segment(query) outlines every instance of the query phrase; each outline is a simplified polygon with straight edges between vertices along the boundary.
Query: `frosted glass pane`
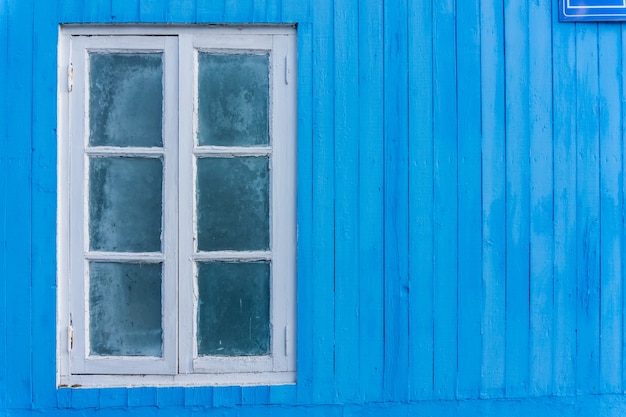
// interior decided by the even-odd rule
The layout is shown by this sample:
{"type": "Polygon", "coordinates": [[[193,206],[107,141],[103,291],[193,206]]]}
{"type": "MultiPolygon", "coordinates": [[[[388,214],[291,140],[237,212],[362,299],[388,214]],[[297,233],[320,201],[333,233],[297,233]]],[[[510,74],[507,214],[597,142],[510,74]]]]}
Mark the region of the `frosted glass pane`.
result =
{"type": "Polygon", "coordinates": [[[222,250],[269,250],[269,161],[267,157],[242,157],[238,158],[209,158],[197,159],[197,203],[198,251],[222,250]]]}
{"type": "Polygon", "coordinates": [[[162,146],[163,61],[161,53],[143,54],[114,54],[90,53],[89,110],[90,129],[89,144],[93,146],[162,146]]]}
{"type": "Polygon", "coordinates": [[[162,356],[161,296],[162,264],[97,263],[93,261],[90,265],[89,310],[90,354],[100,356],[162,356]]]}
{"type": "Polygon", "coordinates": [[[149,252],[161,250],[162,201],[163,168],[161,159],[151,158],[134,158],[109,157],[105,158],[91,158],[89,172],[89,233],[91,250],[149,252]]]}
{"type": "Polygon", "coordinates": [[[264,355],[270,353],[270,321],[269,317],[270,295],[270,263],[261,262],[259,263],[198,263],[198,291],[199,295],[197,343],[199,356],[231,356],[264,355]]]}
{"type": "Polygon", "coordinates": [[[198,53],[198,144],[203,145],[236,146],[265,145],[269,143],[269,125],[268,112],[269,90],[269,55],[198,53]]]}

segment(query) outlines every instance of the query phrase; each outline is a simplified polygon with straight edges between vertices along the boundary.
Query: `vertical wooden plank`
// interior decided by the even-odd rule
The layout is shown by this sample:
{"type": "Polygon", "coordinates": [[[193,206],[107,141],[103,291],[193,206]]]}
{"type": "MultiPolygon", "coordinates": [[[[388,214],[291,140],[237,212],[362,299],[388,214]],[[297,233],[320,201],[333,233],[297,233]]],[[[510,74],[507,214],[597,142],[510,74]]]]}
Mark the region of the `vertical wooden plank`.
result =
{"type": "MultiPolygon", "coordinates": [[[[626,166],[626,157],[623,146],[624,138],[626,134],[626,123],[621,122],[622,145],[621,149],[622,165],[622,170],[619,177],[621,197],[621,207],[622,219],[620,224],[621,228],[622,249],[619,253],[623,260],[626,256],[626,228],[624,224],[626,217],[626,193],[624,189],[626,182],[624,167],[626,166]]],[[[622,327],[621,361],[622,365],[622,393],[626,392],[626,289],[623,284],[622,289],[622,309],[621,313],[622,327]]],[[[622,70],[620,79],[621,85],[620,94],[622,103],[626,102],[626,62],[623,58],[626,54],[626,25],[621,24],[620,40],[620,52],[622,56],[621,65],[618,67],[622,70]]],[[[626,120],[626,106],[621,105],[621,115],[622,121],[626,120]]],[[[624,270],[621,275],[624,276],[624,270]]],[[[623,262],[621,267],[624,268],[623,262]]]]}
{"type": "Polygon", "coordinates": [[[334,292],[335,245],[334,238],[335,189],[333,180],[334,170],[334,78],[334,54],[333,45],[334,33],[333,20],[334,4],[333,0],[325,0],[317,3],[313,19],[313,106],[312,110],[313,126],[313,208],[313,228],[312,233],[313,263],[310,278],[315,280],[311,295],[313,305],[312,318],[313,322],[312,331],[313,342],[312,351],[312,395],[315,402],[332,403],[335,391],[334,370],[334,311],[335,307],[334,292]]]}
{"type": "Polygon", "coordinates": [[[37,74],[33,78],[33,128],[32,151],[33,164],[32,175],[33,188],[32,243],[32,281],[33,316],[31,325],[33,337],[33,378],[32,385],[34,408],[46,408],[56,405],[56,394],[53,388],[56,383],[56,331],[56,260],[55,256],[56,238],[56,149],[57,139],[55,134],[57,125],[56,114],[57,47],[58,27],[56,16],[57,10],[56,0],[37,4],[34,10],[33,66],[37,74]]]}
{"type": "Polygon", "coordinates": [[[529,75],[530,165],[530,281],[529,378],[530,384],[529,391],[532,395],[543,396],[552,394],[552,342],[554,334],[552,327],[553,307],[553,264],[554,238],[552,217],[553,209],[552,105],[552,97],[546,93],[552,91],[552,76],[551,57],[552,47],[551,36],[547,36],[551,30],[551,0],[543,0],[529,3],[529,44],[531,45],[529,61],[529,75]]]}
{"type": "MultiPolygon", "coordinates": [[[[163,1],[159,0],[139,0],[139,21],[144,22],[157,23],[165,21],[165,9],[163,1]]],[[[200,3],[206,3],[206,2],[197,2],[200,3]]],[[[207,2],[210,3],[214,2],[207,2]]]]}
{"type": "Polygon", "coordinates": [[[264,23],[268,22],[267,15],[267,10],[268,6],[267,4],[267,0],[252,0],[252,21],[256,23],[264,23]]]}
{"type": "Polygon", "coordinates": [[[577,336],[577,393],[591,393],[598,392],[599,383],[600,293],[600,236],[599,156],[598,81],[598,48],[597,25],[580,24],[576,29],[577,110],[577,170],[576,174],[577,224],[577,336]]]}
{"type": "Polygon", "coordinates": [[[483,133],[482,154],[482,220],[483,240],[482,249],[483,271],[483,307],[481,320],[482,338],[481,397],[500,397],[504,395],[505,375],[505,281],[505,209],[505,184],[504,180],[505,166],[505,121],[504,28],[502,3],[481,0],[481,120],[483,133]]]}
{"type": "MultiPolygon", "coordinates": [[[[282,0],[265,0],[266,5],[265,6],[266,21],[269,23],[278,23],[283,22],[282,17],[282,0]]],[[[288,18],[285,22],[290,22],[294,21],[288,18]]],[[[255,7],[255,13],[257,10],[256,5],[255,7]]]]}
{"type": "Polygon", "coordinates": [[[505,24],[506,112],[506,304],[506,396],[524,396],[528,387],[529,307],[529,141],[528,86],[529,78],[528,61],[529,57],[528,24],[528,2],[505,1],[505,24]]]}
{"type": "Polygon", "coordinates": [[[335,0],[334,23],[334,84],[340,87],[335,90],[335,121],[334,126],[335,148],[334,174],[335,180],[335,329],[335,367],[337,394],[337,402],[355,402],[360,385],[353,382],[360,379],[360,352],[355,348],[360,345],[358,320],[359,304],[359,279],[361,272],[359,268],[359,248],[360,230],[358,226],[359,210],[359,158],[359,106],[354,103],[355,98],[359,97],[358,60],[358,14],[359,10],[357,0],[335,0]]]}
{"type": "MultiPolygon", "coordinates": [[[[7,115],[9,104],[9,97],[7,89],[7,83],[2,83],[0,90],[0,243],[0,272],[6,278],[8,270],[8,260],[6,250],[8,239],[7,231],[8,221],[7,215],[9,199],[7,179],[9,178],[7,169],[8,127],[9,119],[7,115]]],[[[0,284],[0,410],[4,410],[6,406],[6,391],[7,377],[6,373],[8,352],[7,344],[8,340],[7,327],[7,279],[1,279],[0,284]]],[[[8,45],[8,27],[9,15],[8,0],[0,0],[0,44],[8,45]]],[[[8,49],[3,47],[0,51],[0,80],[8,80],[8,49]]]]}
{"type": "Polygon", "coordinates": [[[243,387],[241,391],[241,403],[244,405],[254,405],[269,404],[270,392],[270,387],[266,386],[257,386],[253,387],[243,387]]]}
{"type": "Polygon", "coordinates": [[[140,14],[140,0],[111,0],[111,18],[113,22],[127,23],[130,22],[137,22],[141,20],[139,18],[140,14]]]}
{"type": "Polygon", "coordinates": [[[84,2],[80,0],[68,0],[57,2],[57,7],[59,22],[62,23],[72,23],[81,22],[85,13],[83,14],[84,2]]]}
{"type": "Polygon", "coordinates": [[[297,274],[297,320],[297,403],[308,403],[312,397],[314,366],[313,362],[315,306],[317,301],[314,297],[315,289],[318,284],[314,270],[314,256],[313,252],[314,232],[314,224],[313,197],[314,173],[313,168],[314,148],[313,121],[313,56],[313,43],[314,29],[310,23],[298,26],[298,145],[297,149],[298,161],[297,165],[298,179],[297,211],[298,233],[297,274]]]}
{"type": "MultiPolygon", "coordinates": [[[[78,20],[72,19],[71,22],[82,23],[107,23],[111,21],[112,15],[112,0],[101,0],[99,1],[84,1],[76,2],[73,6],[76,10],[83,10],[82,19],[78,20]]],[[[68,7],[68,11],[72,6],[71,5],[68,7]]],[[[61,1],[58,3],[63,3],[66,1],[61,1]]]]}
{"type": "Polygon", "coordinates": [[[433,325],[434,319],[433,310],[433,162],[433,52],[432,1],[408,0],[408,14],[409,122],[409,226],[409,236],[408,251],[410,282],[409,353],[409,373],[410,389],[409,396],[411,400],[430,399],[433,394],[433,325]]]}
{"type": "Polygon", "coordinates": [[[241,404],[242,392],[242,388],[238,386],[232,386],[228,387],[217,387],[213,389],[213,407],[233,407],[241,404]]]}
{"type": "Polygon", "coordinates": [[[196,6],[196,18],[198,23],[218,23],[224,21],[224,0],[218,0],[206,1],[198,0],[196,6]]]}
{"type": "Polygon", "coordinates": [[[599,73],[600,160],[600,289],[600,393],[616,393],[622,391],[622,326],[623,260],[622,255],[623,251],[622,230],[619,226],[622,222],[623,202],[623,186],[621,175],[623,167],[622,110],[622,98],[620,92],[622,85],[620,77],[621,49],[615,47],[621,44],[621,33],[618,26],[601,25],[599,29],[598,47],[599,73]]]}
{"type": "Polygon", "coordinates": [[[196,0],[166,0],[166,17],[167,23],[194,23],[196,20],[196,0]]]}
{"type": "Polygon", "coordinates": [[[456,393],[456,376],[458,360],[457,319],[457,260],[458,247],[457,234],[458,218],[457,183],[458,179],[457,164],[457,110],[455,12],[455,2],[451,0],[441,0],[433,3],[433,128],[433,177],[434,181],[433,194],[433,219],[434,223],[433,254],[434,344],[434,396],[438,398],[453,399],[456,393]]]}
{"type": "Polygon", "coordinates": [[[392,3],[384,3],[384,118],[384,245],[385,277],[384,302],[385,328],[384,399],[391,401],[399,401],[407,398],[408,390],[408,293],[409,286],[408,275],[408,260],[406,256],[408,252],[408,84],[407,23],[407,0],[400,0],[392,3]]]}
{"type": "Polygon", "coordinates": [[[168,388],[162,388],[156,391],[156,399],[157,407],[161,408],[174,407],[182,407],[185,405],[185,401],[186,387],[170,387],[168,388]]]}
{"type": "Polygon", "coordinates": [[[576,257],[576,116],[576,76],[572,69],[576,67],[575,48],[575,25],[559,23],[557,13],[552,14],[552,42],[560,48],[552,48],[553,84],[552,90],[554,119],[553,123],[554,173],[554,309],[553,380],[554,394],[570,396],[575,394],[576,332],[576,257]]]}
{"type": "MultiPolygon", "coordinates": [[[[281,10],[282,18],[282,22],[287,23],[298,23],[308,21],[310,20],[310,16],[315,12],[312,8],[317,8],[318,4],[310,0],[282,0],[282,12],[281,10]]],[[[267,0],[271,3],[278,0],[267,0]]]]}
{"type": "Polygon", "coordinates": [[[380,401],[382,397],[384,352],[383,323],[383,207],[383,66],[382,62],[383,34],[382,26],[383,10],[381,3],[364,0],[359,2],[358,29],[359,49],[358,71],[359,93],[359,164],[358,168],[359,196],[359,268],[360,272],[359,297],[359,340],[358,347],[361,359],[360,368],[360,391],[363,401],[380,401]]]}
{"type": "Polygon", "coordinates": [[[6,166],[8,177],[6,195],[9,201],[6,211],[6,237],[4,242],[7,262],[4,276],[7,281],[6,306],[8,318],[6,328],[7,332],[6,395],[6,404],[8,408],[17,408],[30,409],[32,405],[32,348],[31,325],[32,319],[31,278],[32,195],[31,186],[31,174],[32,160],[31,156],[33,112],[32,107],[33,83],[33,26],[34,2],[29,0],[10,0],[7,5],[8,21],[7,28],[8,32],[6,48],[8,57],[7,70],[6,96],[9,100],[6,111],[8,123],[7,127],[6,166]]]}
{"type": "Polygon", "coordinates": [[[243,23],[250,22],[252,18],[253,12],[253,5],[252,0],[224,0],[225,5],[224,8],[224,18],[225,22],[239,22],[243,23]]]}
{"type": "Polygon", "coordinates": [[[482,266],[481,166],[480,39],[480,0],[457,2],[457,16],[463,16],[457,23],[456,35],[458,118],[458,296],[458,364],[457,398],[478,398],[480,394],[481,376],[481,352],[482,266]]]}
{"type": "MultiPolygon", "coordinates": [[[[153,387],[138,387],[129,389],[127,393],[128,399],[128,407],[152,407],[156,406],[157,402],[157,388],[153,387]]],[[[77,390],[77,393],[83,390],[77,390]]],[[[88,389],[83,391],[89,391],[88,389]]]]}
{"type": "Polygon", "coordinates": [[[98,407],[101,409],[122,408],[126,407],[128,403],[128,398],[127,394],[128,390],[125,388],[109,388],[107,389],[100,390],[98,407]]]}

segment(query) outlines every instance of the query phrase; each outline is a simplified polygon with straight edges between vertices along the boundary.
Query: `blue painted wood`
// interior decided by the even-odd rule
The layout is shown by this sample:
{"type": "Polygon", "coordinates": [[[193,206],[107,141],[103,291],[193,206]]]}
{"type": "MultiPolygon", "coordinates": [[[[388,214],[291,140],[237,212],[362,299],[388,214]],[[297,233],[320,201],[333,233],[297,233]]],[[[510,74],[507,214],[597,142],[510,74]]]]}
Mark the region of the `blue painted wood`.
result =
{"type": "Polygon", "coordinates": [[[458,307],[458,283],[457,279],[458,245],[457,237],[458,221],[457,123],[450,120],[458,120],[457,108],[456,67],[455,1],[446,0],[433,3],[433,151],[433,219],[435,232],[433,238],[433,267],[434,339],[434,377],[433,388],[435,398],[454,399],[456,394],[456,376],[458,365],[457,313],[458,307]]]}
{"type": "MultiPolygon", "coordinates": [[[[266,3],[264,12],[265,12],[267,22],[282,22],[282,0],[265,0],[266,3]]],[[[255,12],[260,14],[263,12],[254,10],[255,12]]],[[[294,2],[287,2],[290,3],[296,3],[294,2]]],[[[293,20],[292,18],[289,20],[293,20]]]]}
{"type": "Polygon", "coordinates": [[[552,167],[553,163],[552,138],[552,97],[544,92],[551,90],[552,82],[551,51],[552,47],[550,37],[543,35],[551,30],[551,0],[529,3],[528,19],[528,32],[530,48],[528,68],[529,124],[529,180],[530,184],[529,199],[530,232],[529,241],[530,248],[529,257],[529,355],[529,392],[533,395],[548,395],[552,394],[553,342],[553,248],[554,234],[552,216],[554,203],[553,198],[554,193],[552,167]]]}
{"type": "MultiPolygon", "coordinates": [[[[298,177],[297,213],[298,231],[297,274],[298,278],[297,289],[297,388],[297,402],[302,403],[310,403],[312,396],[313,372],[313,362],[303,358],[311,358],[313,351],[313,334],[315,300],[313,296],[316,283],[313,279],[304,279],[304,277],[312,277],[311,272],[314,264],[313,243],[313,180],[314,176],[313,167],[313,157],[299,158],[297,167],[298,177]]],[[[298,144],[297,149],[298,155],[314,155],[313,119],[309,116],[313,111],[313,60],[312,54],[307,52],[313,49],[313,26],[309,23],[298,26],[298,106],[299,110],[298,123],[298,144]]]]}
{"type": "MultiPolygon", "coordinates": [[[[161,6],[157,0],[139,0],[139,20],[142,22],[165,22],[165,9],[161,6]]],[[[201,4],[208,3],[214,3],[212,2],[201,2],[201,4]]]]}
{"type": "Polygon", "coordinates": [[[170,407],[182,407],[185,405],[186,391],[185,387],[171,387],[157,390],[156,395],[156,401],[157,407],[161,408],[170,407]]]}
{"type": "Polygon", "coordinates": [[[577,209],[576,216],[577,238],[576,248],[577,282],[577,392],[598,392],[599,383],[600,313],[600,223],[599,158],[598,77],[597,25],[578,25],[576,29],[576,59],[577,81],[576,111],[577,117],[576,132],[577,166],[576,175],[577,209]]]}
{"type": "Polygon", "coordinates": [[[352,402],[357,398],[359,386],[352,381],[360,379],[360,352],[355,350],[355,346],[359,346],[359,324],[358,320],[360,284],[359,253],[359,149],[359,107],[354,105],[354,97],[358,97],[358,72],[359,50],[352,41],[358,38],[358,9],[356,0],[334,0],[334,7],[334,83],[342,88],[337,89],[335,96],[335,117],[334,126],[335,148],[334,174],[335,188],[335,300],[335,378],[337,402],[352,402]]]}
{"type": "Polygon", "coordinates": [[[622,56],[620,51],[613,48],[609,51],[605,46],[620,44],[621,32],[618,27],[603,27],[598,28],[599,91],[600,146],[599,151],[600,175],[600,298],[600,392],[622,392],[622,343],[623,281],[623,263],[621,254],[623,253],[623,181],[620,177],[623,169],[623,145],[621,121],[623,114],[620,90],[621,76],[618,71],[622,56]]]}
{"type": "Polygon", "coordinates": [[[553,87],[552,91],[554,118],[553,122],[554,176],[554,205],[553,209],[554,223],[554,306],[553,314],[554,338],[558,343],[553,344],[553,379],[554,395],[571,395],[575,394],[576,374],[576,276],[576,107],[576,101],[572,94],[576,89],[576,74],[570,69],[575,67],[575,27],[571,25],[559,25],[557,16],[552,16],[552,42],[563,46],[559,48],[553,48],[552,55],[553,75],[553,87]]]}
{"type": "Polygon", "coordinates": [[[56,88],[57,41],[54,35],[58,30],[56,19],[57,8],[55,2],[46,2],[35,6],[33,12],[34,26],[33,49],[33,88],[32,103],[33,109],[37,109],[32,118],[32,180],[34,192],[32,199],[32,233],[35,237],[31,242],[32,254],[32,328],[43,330],[32,334],[32,345],[40,353],[32,356],[33,381],[32,383],[33,407],[37,409],[46,409],[56,405],[56,393],[49,388],[55,385],[55,373],[37,371],[47,369],[56,361],[56,308],[55,296],[56,280],[56,253],[54,249],[56,242],[56,203],[54,197],[56,193],[56,165],[50,161],[56,159],[56,105],[50,103],[51,94],[56,88]]]}
{"type": "Polygon", "coordinates": [[[505,38],[506,94],[506,265],[506,394],[514,396],[524,396],[528,390],[529,352],[529,243],[529,146],[530,122],[528,110],[529,102],[528,92],[529,66],[528,2],[509,2],[504,5],[505,38]]]}
{"type": "Polygon", "coordinates": [[[192,23],[196,22],[196,0],[166,0],[166,18],[168,23],[192,23]]]}
{"type": "Polygon", "coordinates": [[[481,354],[482,350],[481,331],[482,283],[483,268],[482,261],[481,164],[481,92],[480,33],[477,29],[480,24],[480,0],[457,2],[456,14],[464,17],[457,20],[456,40],[458,119],[458,301],[458,370],[456,394],[458,398],[478,398],[480,394],[481,378],[481,354]]]}
{"type": "Polygon", "coordinates": [[[5,162],[8,182],[5,195],[8,201],[6,212],[6,235],[8,239],[3,248],[6,254],[6,270],[2,280],[7,280],[5,307],[7,312],[6,332],[8,353],[5,367],[6,383],[6,404],[8,408],[32,408],[32,336],[30,330],[32,323],[31,273],[32,269],[31,259],[32,203],[31,172],[32,164],[31,147],[33,112],[31,98],[33,94],[33,53],[24,53],[24,45],[33,45],[33,25],[34,3],[28,0],[8,1],[5,9],[8,14],[6,51],[7,55],[6,82],[5,92],[7,100],[6,152],[7,158],[5,162]]]}
{"type": "MultiPolygon", "coordinates": [[[[112,21],[112,0],[108,0],[87,2],[75,1],[73,5],[71,0],[68,6],[63,9],[68,12],[70,17],[69,20],[61,20],[62,22],[73,23],[81,23],[85,22],[90,23],[108,23],[112,21]],[[82,16],[74,14],[82,9],[82,16]]],[[[66,2],[60,1],[61,4],[66,2]]]]}
{"type": "Polygon", "coordinates": [[[383,179],[383,144],[381,139],[383,135],[383,78],[384,74],[382,61],[383,33],[382,29],[383,15],[382,3],[374,2],[360,2],[358,20],[358,60],[359,104],[359,150],[359,160],[358,173],[359,193],[358,197],[359,215],[358,223],[359,237],[359,336],[358,349],[360,353],[360,383],[359,390],[363,401],[382,401],[384,358],[384,331],[383,300],[384,278],[383,239],[384,234],[383,179]]]}
{"type": "MultiPolygon", "coordinates": [[[[621,347],[622,379],[622,393],[626,391],[626,316],[626,289],[622,283],[622,310],[621,312],[622,326],[621,330],[623,335],[621,347]]],[[[622,169],[620,173],[618,181],[620,181],[621,195],[620,203],[621,205],[622,221],[621,240],[622,248],[619,254],[622,264],[622,268],[620,276],[624,276],[624,256],[626,256],[626,227],[624,227],[624,221],[626,213],[626,204],[624,191],[623,187],[625,182],[624,169],[622,169]]],[[[621,44],[620,52],[623,58],[626,53],[626,32],[624,27],[622,27],[619,39],[621,44]]],[[[619,67],[621,71],[620,83],[624,83],[624,68],[626,64],[623,59],[619,67]]],[[[626,100],[626,89],[621,88],[620,91],[622,103],[626,100]]],[[[622,160],[622,167],[624,167],[624,160],[625,156],[623,148],[624,139],[621,138],[622,144],[621,150],[622,160]]],[[[622,104],[621,112],[622,118],[626,116],[626,109],[622,104]]]]}
{"type": "Polygon", "coordinates": [[[408,229],[409,233],[408,251],[410,280],[409,307],[409,364],[408,375],[410,387],[409,398],[415,400],[432,398],[434,374],[433,345],[434,328],[433,299],[433,208],[433,45],[432,1],[408,0],[408,22],[409,32],[407,42],[410,53],[408,57],[409,81],[409,119],[416,122],[409,122],[409,158],[408,162],[409,182],[408,208],[410,212],[408,229]]]}
{"type": "Polygon", "coordinates": [[[582,414],[620,415],[623,398],[606,394],[624,390],[624,208],[623,137],[624,115],[623,27],[559,24],[551,1],[440,2],[408,0],[392,4],[366,0],[307,1],[253,0],[226,3],[189,0],[79,1],[0,0],[0,44],[0,79],[11,80],[0,87],[0,197],[0,229],[4,250],[0,252],[0,270],[7,279],[0,283],[0,414],[17,415],[226,415],[561,415],[582,414]],[[298,22],[298,67],[298,384],[272,387],[162,388],[79,390],[55,389],[55,350],[54,333],[56,202],[56,38],[59,22],[298,22]],[[516,397],[515,401],[487,399],[516,397]],[[433,400],[458,398],[463,402],[433,400]]]}
{"type": "Polygon", "coordinates": [[[503,5],[499,4],[481,2],[481,95],[482,99],[481,112],[481,119],[483,135],[482,154],[482,220],[483,240],[482,249],[483,271],[483,299],[481,323],[482,335],[481,397],[504,397],[505,377],[505,334],[506,330],[505,317],[505,282],[506,242],[505,231],[506,223],[505,212],[506,208],[505,193],[505,78],[503,5]]]}
{"type": "Polygon", "coordinates": [[[385,269],[384,308],[385,327],[384,400],[397,401],[408,396],[408,382],[406,370],[408,365],[408,295],[409,289],[407,252],[408,254],[408,177],[407,173],[408,161],[408,84],[407,15],[407,0],[401,0],[397,2],[384,4],[384,59],[385,63],[384,96],[383,154],[384,158],[384,254],[385,269]]]}
{"type": "Polygon", "coordinates": [[[253,0],[224,0],[224,20],[227,22],[236,22],[245,21],[243,22],[251,21],[253,13],[253,0]]]}
{"type": "Polygon", "coordinates": [[[112,21],[117,22],[136,22],[140,21],[140,0],[111,0],[111,16],[112,21]]]}
{"type": "MultiPolygon", "coordinates": [[[[4,249],[9,241],[7,231],[8,189],[7,150],[8,144],[7,129],[9,121],[7,111],[9,104],[9,97],[6,93],[6,86],[3,82],[0,91],[0,242],[2,246],[0,253],[0,273],[6,277],[9,270],[7,255],[4,249]]],[[[6,368],[7,358],[10,353],[7,345],[8,337],[6,329],[8,313],[6,308],[7,296],[7,291],[9,283],[7,279],[2,279],[0,283],[0,410],[7,409],[6,394],[7,381],[6,368]]],[[[7,45],[8,41],[8,13],[0,13],[0,44],[7,45]]],[[[0,51],[0,80],[8,79],[8,49],[3,47],[0,51]]],[[[7,10],[9,0],[0,0],[0,10],[7,10]]]]}
{"type": "Polygon", "coordinates": [[[224,0],[216,0],[214,1],[198,1],[196,5],[196,18],[199,23],[215,23],[220,22],[224,20],[224,0]]]}
{"type": "Polygon", "coordinates": [[[310,359],[312,363],[312,390],[311,395],[315,402],[332,403],[335,394],[334,375],[334,335],[335,283],[334,270],[335,266],[334,215],[335,211],[334,156],[334,88],[333,9],[331,0],[317,2],[312,21],[313,38],[312,49],[312,77],[313,100],[312,104],[313,140],[312,158],[313,162],[312,195],[312,209],[313,223],[312,236],[313,262],[310,276],[316,280],[310,295],[313,308],[309,316],[313,322],[312,329],[312,349],[310,359]]]}

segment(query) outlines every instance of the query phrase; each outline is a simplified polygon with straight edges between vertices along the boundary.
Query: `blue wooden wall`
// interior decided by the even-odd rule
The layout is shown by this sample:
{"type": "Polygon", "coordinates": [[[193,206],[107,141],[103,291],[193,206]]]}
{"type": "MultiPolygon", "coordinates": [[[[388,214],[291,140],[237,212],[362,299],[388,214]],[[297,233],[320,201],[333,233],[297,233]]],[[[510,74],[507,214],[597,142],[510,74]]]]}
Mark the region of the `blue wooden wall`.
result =
{"type": "Polygon", "coordinates": [[[0,0],[0,415],[92,416],[97,415],[187,416],[198,414],[225,416],[392,416],[626,415],[625,302],[624,154],[626,25],[559,22],[556,0],[0,0]],[[106,23],[138,22],[161,23],[298,23],[299,76],[298,197],[298,384],[266,387],[94,389],[55,389],[56,235],[56,59],[59,22],[106,23]]]}

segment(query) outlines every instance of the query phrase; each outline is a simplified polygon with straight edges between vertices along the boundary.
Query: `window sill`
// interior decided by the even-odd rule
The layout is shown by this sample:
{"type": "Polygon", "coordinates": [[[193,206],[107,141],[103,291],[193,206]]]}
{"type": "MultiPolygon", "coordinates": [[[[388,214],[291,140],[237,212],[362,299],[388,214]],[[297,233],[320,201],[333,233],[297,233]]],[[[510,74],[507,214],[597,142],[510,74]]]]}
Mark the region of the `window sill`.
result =
{"type": "Polygon", "coordinates": [[[296,384],[296,372],[252,372],[250,373],[191,374],[167,375],[81,375],[61,376],[57,384],[57,388],[123,388],[146,387],[183,387],[206,386],[255,386],[296,384]]]}

